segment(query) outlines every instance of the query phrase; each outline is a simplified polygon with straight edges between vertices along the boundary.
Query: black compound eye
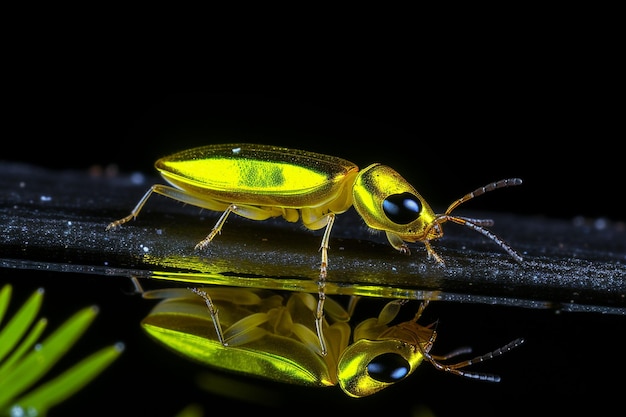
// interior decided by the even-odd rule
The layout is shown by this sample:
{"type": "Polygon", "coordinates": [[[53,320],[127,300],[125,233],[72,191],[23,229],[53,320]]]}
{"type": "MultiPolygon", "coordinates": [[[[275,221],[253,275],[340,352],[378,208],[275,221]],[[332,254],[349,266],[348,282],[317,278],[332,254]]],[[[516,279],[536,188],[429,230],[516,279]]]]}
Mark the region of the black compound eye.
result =
{"type": "Polygon", "coordinates": [[[382,206],[384,212],[389,219],[390,220],[397,224],[409,224],[418,218],[422,209],[421,204],[417,197],[407,192],[404,193],[391,195],[384,200],[382,206]]]}
{"type": "Polygon", "coordinates": [[[396,382],[402,379],[408,375],[410,368],[409,363],[400,355],[392,353],[385,353],[374,358],[367,366],[369,376],[378,381],[388,383],[396,382]]]}

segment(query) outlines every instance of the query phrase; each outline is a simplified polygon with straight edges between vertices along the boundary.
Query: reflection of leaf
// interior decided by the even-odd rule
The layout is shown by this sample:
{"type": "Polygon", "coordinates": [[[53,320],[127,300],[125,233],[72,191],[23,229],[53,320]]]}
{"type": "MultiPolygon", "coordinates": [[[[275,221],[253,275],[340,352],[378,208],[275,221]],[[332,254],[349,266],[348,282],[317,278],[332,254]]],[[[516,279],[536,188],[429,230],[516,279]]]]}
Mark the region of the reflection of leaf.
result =
{"type": "MultiPolygon", "coordinates": [[[[78,363],[54,379],[41,384],[30,391],[26,392],[41,379],[78,339],[91,323],[98,313],[97,307],[91,306],[78,311],[44,340],[35,344],[46,327],[47,322],[44,318],[33,324],[43,299],[43,289],[34,292],[6,326],[0,328],[0,415],[45,416],[49,409],[69,397],[88,383],[121,354],[124,346],[120,343],[104,348],[78,363]]],[[[8,306],[12,290],[11,285],[5,285],[0,291],[0,325],[8,306]]]]}
{"type": "Polygon", "coordinates": [[[176,413],[176,417],[202,417],[203,413],[202,407],[200,405],[196,404],[190,404],[187,406],[177,414],[176,413]]]}

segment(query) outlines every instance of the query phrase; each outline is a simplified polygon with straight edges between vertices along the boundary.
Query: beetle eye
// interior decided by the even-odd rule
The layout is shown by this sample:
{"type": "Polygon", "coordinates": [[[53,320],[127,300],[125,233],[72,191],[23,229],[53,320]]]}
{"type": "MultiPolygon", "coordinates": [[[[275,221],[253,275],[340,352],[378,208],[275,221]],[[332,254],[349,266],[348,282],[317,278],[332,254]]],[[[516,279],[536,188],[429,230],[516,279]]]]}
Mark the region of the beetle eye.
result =
{"type": "Polygon", "coordinates": [[[391,195],[384,200],[382,204],[383,211],[390,220],[397,224],[408,224],[415,220],[419,217],[422,207],[420,202],[417,197],[407,192],[404,193],[391,195]]]}
{"type": "Polygon", "coordinates": [[[367,366],[369,376],[378,381],[383,382],[390,383],[399,381],[409,373],[410,367],[409,363],[400,355],[392,353],[385,353],[374,358],[367,366]]]}

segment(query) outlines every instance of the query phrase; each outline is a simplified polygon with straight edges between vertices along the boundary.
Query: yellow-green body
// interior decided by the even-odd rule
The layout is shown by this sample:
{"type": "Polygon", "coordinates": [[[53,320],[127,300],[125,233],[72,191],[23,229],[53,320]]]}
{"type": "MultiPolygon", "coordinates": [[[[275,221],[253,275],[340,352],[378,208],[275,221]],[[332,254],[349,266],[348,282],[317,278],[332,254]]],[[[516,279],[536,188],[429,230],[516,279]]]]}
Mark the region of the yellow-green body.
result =
{"type": "Polygon", "coordinates": [[[184,151],[158,160],[155,165],[165,179],[174,185],[195,194],[227,204],[234,203],[244,205],[297,209],[331,206],[340,213],[350,208],[350,201],[340,197],[350,192],[352,182],[358,171],[358,166],[344,159],[303,151],[299,151],[262,145],[230,145],[212,145],[184,151]]]}
{"type": "Polygon", "coordinates": [[[230,144],[226,145],[210,145],[180,152],[158,160],[155,165],[163,177],[171,184],[189,194],[196,204],[214,210],[224,211],[232,204],[238,205],[242,216],[258,220],[280,216],[291,222],[297,221],[301,214],[304,225],[315,230],[325,226],[320,220],[327,213],[343,213],[352,205],[351,188],[359,169],[355,164],[340,158],[309,152],[264,145],[230,144]]]}
{"type": "Polygon", "coordinates": [[[325,294],[324,289],[327,272],[330,235],[336,216],[353,206],[370,229],[384,231],[390,244],[401,253],[411,253],[406,242],[423,242],[429,255],[442,265],[443,261],[430,245],[430,241],[443,235],[441,224],[451,221],[471,228],[492,239],[520,263],[523,259],[505,243],[483,227],[492,224],[491,220],[471,219],[449,215],[452,210],[469,199],[498,188],[522,184],[520,179],[502,180],[480,188],[452,203],[444,213],[436,214],[412,185],[393,169],[385,165],[374,163],[361,170],[353,163],[342,158],[306,151],[268,145],[242,143],[211,145],[186,150],[157,160],[155,166],[170,186],[159,184],[153,185],[140,200],[128,216],[110,223],[107,230],[123,224],[136,217],[153,192],[182,202],[222,213],[212,230],[203,240],[196,244],[196,249],[203,249],[219,234],[230,212],[255,221],[281,216],[291,223],[300,220],[310,230],[324,229],[320,247],[321,258],[318,282],[318,305],[315,311],[315,323],[322,355],[327,354],[322,323],[325,294]]]}
{"type": "Polygon", "coordinates": [[[231,212],[253,220],[261,220],[281,216],[292,223],[301,219],[306,227],[313,230],[326,228],[322,243],[322,262],[320,277],[325,278],[330,233],[336,214],[341,214],[353,206],[370,228],[385,232],[391,245],[400,252],[411,253],[405,242],[423,242],[430,256],[443,263],[428,241],[442,237],[441,223],[451,221],[468,226],[494,240],[520,262],[522,258],[504,243],[482,227],[492,222],[451,216],[450,212],[460,204],[487,191],[521,183],[519,179],[503,180],[478,189],[451,204],[444,214],[436,214],[412,185],[393,169],[385,165],[374,163],[361,170],[356,164],[338,157],[307,151],[262,144],[235,143],[203,146],[179,152],[156,161],[155,167],[172,186],[154,185],[144,196],[129,215],[110,224],[107,229],[116,227],[136,217],[151,194],[155,192],[179,201],[212,210],[224,212],[211,232],[196,248],[204,248],[220,231],[227,217],[231,212]]]}
{"type": "Polygon", "coordinates": [[[323,323],[325,336],[328,342],[328,354],[320,356],[316,332],[310,320],[317,300],[309,293],[293,293],[286,298],[269,290],[217,287],[206,290],[220,314],[220,321],[228,347],[224,346],[217,335],[203,300],[188,290],[177,289],[148,293],[148,297],[164,297],[142,322],[143,329],[151,336],[180,354],[206,365],[240,374],[298,385],[323,387],[339,385],[349,396],[361,397],[373,394],[405,378],[413,372],[423,359],[420,349],[429,350],[434,340],[434,330],[411,321],[396,327],[386,326],[397,314],[397,308],[387,309],[379,317],[363,321],[352,334],[349,314],[331,299],[326,300],[327,317],[323,323]],[[402,356],[407,366],[406,374],[393,381],[378,381],[369,376],[366,365],[384,352],[402,356]],[[393,329],[408,329],[397,335],[393,329]]]}
{"type": "Polygon", "coordinates": [[[378,315],[364,320],[357,324],[351,323],[351,313],[358,299],[353,297],[347,310],[331,298],[327,298],[322,325],[327,344],[327,355],[320,355],[318,339],[311,317],[317,306],[314,295],[298,292],[279,294],[270,290],[227,287],[212,287],[200,289],[168,289],[151,291],[144,294],[146,298],[162,299],[142,321],[141,326],[149,335],[177,353],[205,365],[239,374],[291,384],[320,387],[339,386],[349,396],[359,398],[374,394],[409,377],[424,360],[440,370],[471,378],[495,382],[499,380],[497,376],[461,371],[465,367],[499,355],[522,343],[519,339],[497,350],[470,360],[454,364],[445,364],[438,362],[469,351],[465,349],[443,357],[430,354],[437,335],[433,325],[423,326],[417,322],[429,302],[422,302],[417,312],[411,320],[393,323],[406,300],[393,299],[383,307],[378,315]]]}

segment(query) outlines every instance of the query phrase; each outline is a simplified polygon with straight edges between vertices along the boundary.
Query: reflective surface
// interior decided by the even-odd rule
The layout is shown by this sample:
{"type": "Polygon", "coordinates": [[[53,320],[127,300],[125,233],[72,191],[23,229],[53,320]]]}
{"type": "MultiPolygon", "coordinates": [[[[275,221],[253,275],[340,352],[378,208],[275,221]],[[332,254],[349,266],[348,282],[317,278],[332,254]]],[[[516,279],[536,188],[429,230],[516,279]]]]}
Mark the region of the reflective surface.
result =
{"type": "MultiPolygon", "coordinates": [[[[105,231],[106,225],[130,207],[157,178],[122,176],[112,178],[90,177],[87,173],[46,171],[31,166],[3,163],[0,167],[0,182],[3,201],[0,217],[3,223],[0,266],[7,268],[46,270],[148,278],[156,280],[317,292],[315,280],[321,232],[305,231],[300,224],[290,224],[283,220],[253,221],[233,216],[206,251],[194,250],[195,244],[207,235],[220,213],[205,211],[164,198],[154,198],[137,219],[111,231],[105,231]]],[[[610,314],[626,314],[626,228],[625,223],[576,219],[569,221],[491,213],[467,213],[469,217],[495,219],[492,229],[524,257],[524,264],[518,264],[489,239],[454,224],[444,224],[445,237],[432,243],[447,264],[443,267],[428,259],[423,244],[411,245],[412,255],[399,254],[386,243],[384,235],[372,235],[352,210],[337,217],[331,240],[329,274],[326,292],[332,294],[453,301],[553,309],[563,311],[593,311],[610,314]]]]}
{"type": "Polygon", "coordinates": [[[332,236],[327,293],[338,297],[354,294],[366,295],[375,312],[390,298],[432,299],[426,320],[439,320],[438,354],[467,344],[477,352],[490,351],[519,336],[527,342],[513,353],[489,362],[488,370],[502,376],[502,383],[487,385],[420,367],[406,382],[365,400],[350,401],[337,389],[307,389],[220,373],[182,358],[147,339],[138,326],[154,304],[136,294],[128,278],[135,275],[147,287],[206,284],[316,292],[320,235],[281,221],[254,222],[232,217],[206,253],[195,252],[192,247],[209,232],[218,215],[163,199],[154,199],[138,219],[108,233],[104,229],[111,220],[122,216],[157,178],[135,181],[129,176],[102,177],[74,171],[47,171],[40,168],[3,162],[0,166],[1,281],[16,284],[15,300],[23,299],[38,286],[46,287],[47,313],[53,321],[84,305],[98,303],[102,312],[94,324],[98,335],[92,342],[97,346],[121,339],[128,348],[112,368],[59,411],[61,416],[96,405],[112,413],[122,408],[130,412],[170,416],[190,402],[201,402],[208,416],[218,402],[233,412],[269,410],[287,414],[313,405],[329,416],[388,410],[391,403],[398,415],[410,415],[424,406],[439,415],[458,415],[459,409],[469,414],[498,415],[512,407],[528,412],[542,407],[544,400],[569,410],[570,398],[602,408],[611,398],[613,376],[623,372],[623,362],[612,354],[621,351],[625,304],[626,233],[623,223],[586,219],[559,220],[502,214],[467,213],[475,217],[493,217],[496,222],[492,230],[523,255],[526,263],[521,267],[490,240],[463,228],[445,224],[445,238],[433,244],[448,264],[443,269],[426,258],[424,248],[416,244],[410,257],[399,254],[381,236],[371,235],[351,212],[338,217],[332,236]],[[141,398],[139,386],[146,388],[150,398],[141,398]],[[602,401],[589,392],[604,392],[602,401]]]}

